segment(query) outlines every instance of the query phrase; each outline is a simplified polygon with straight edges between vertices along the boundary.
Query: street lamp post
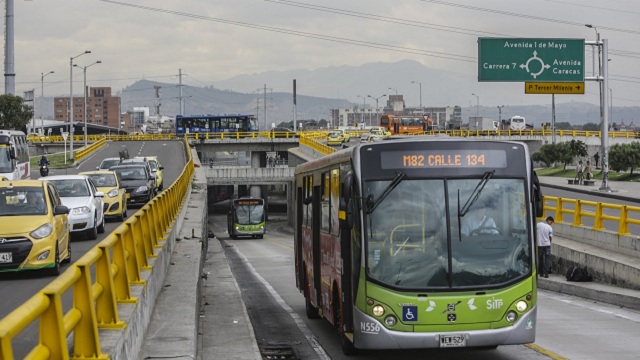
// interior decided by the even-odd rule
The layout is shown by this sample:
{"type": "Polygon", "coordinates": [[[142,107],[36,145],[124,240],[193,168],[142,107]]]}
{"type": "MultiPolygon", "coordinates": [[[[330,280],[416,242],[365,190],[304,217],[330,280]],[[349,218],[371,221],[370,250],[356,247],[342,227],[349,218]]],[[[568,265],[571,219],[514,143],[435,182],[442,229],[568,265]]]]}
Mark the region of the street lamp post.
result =
{"type": "Polygon", "coordinates": [[[74,126],[73,125],[73,106],[74,108],[73,99],[73,60],[78,57],[82,56],[82,55],[91,53],[90,49],[76,56],[70,58],[70,108],[69,112],[70,118],[69,117],[70,126],[69,133],[70,139],[70,143],[69,158],[72,159],[74,158],[73,147],[74,126]]]}
{"type": "Polygon", "coordinates": [[[422,93],[421,89],[422,87],[422,83],[420,82],[415,81],[411,81],[411,83],[415,83],[419,84],[419,93],[420,99],[419,98],[420,107],[420,111],[422,115],[424,113],[422,105],[422,93]]]}
{"type": "Polygon", "coordinates": [[[477,102],[476,103],[476,117],[480,116],[479,115],[479,96],[474,93],[471,94],[471,95],[476,97],[477,102]]]}
{"type": "Polygon", "coordinates": [[[398,90],[393,88],[389,87],[388,90],[394,90],[395,92],[396,97],[398,94],[398,90]]]}
{"type": "MultiPolygon", "coordinates": [[[[368,95],[366,96],[375,99],[376,103],[376,117],[379,117],[379,111],[378,102],[380,98],[387,96],[388,95],[384,94],[383,95],[378,97],[374,97],[370,95],[368,95]]],[[[370,126],[372,125],[370,122],[370,126]]]]}
{"type": "Polygon", "coordinates": [[[364,112],[365,114],[366,102],[366,96],[361,96],[359,95],[357,96],[363,98],[363,108],[362,112],[361,121],[363,123],[365,123],[364,112]]]}
{"type": "Polygon", "coordinates": [[[83,69],[84,81],[83,79],[84,99],[84,145],[86,148],[87,144],[87,98],[86,77],[86,71],[88,67],[98,64],[102,62],[99,60],[89,65],[83,67],[76,64],[72,65],[83,69]]]}
{"type": "Polygon", "coordinates": [[[43,112],[44,104],[43,105],[44,97],[44,77],[46,76],[54,73],[54,71],[51,71],[47,73],[41,73],[41,95],[40,108],[41,126],[41,130],[43,136],[44,134],[44,129],[43,112]]]}

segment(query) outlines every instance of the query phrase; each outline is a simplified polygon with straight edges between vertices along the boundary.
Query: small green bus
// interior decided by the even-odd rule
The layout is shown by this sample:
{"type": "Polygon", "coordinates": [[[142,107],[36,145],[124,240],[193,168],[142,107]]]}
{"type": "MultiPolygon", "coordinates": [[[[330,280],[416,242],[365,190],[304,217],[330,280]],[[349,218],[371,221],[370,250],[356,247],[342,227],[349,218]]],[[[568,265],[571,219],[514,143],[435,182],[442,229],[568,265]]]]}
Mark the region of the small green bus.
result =
{"type": "Polygon", "coordinates": [[[266,231],[265,201],[261,198],[243,198],[231,200],[231,206],[227,216],[228,224],[228,233],[232,239],[236,239],[240,236],[249,236],[253,238],[257,238],[262,239],[266,231]]]}

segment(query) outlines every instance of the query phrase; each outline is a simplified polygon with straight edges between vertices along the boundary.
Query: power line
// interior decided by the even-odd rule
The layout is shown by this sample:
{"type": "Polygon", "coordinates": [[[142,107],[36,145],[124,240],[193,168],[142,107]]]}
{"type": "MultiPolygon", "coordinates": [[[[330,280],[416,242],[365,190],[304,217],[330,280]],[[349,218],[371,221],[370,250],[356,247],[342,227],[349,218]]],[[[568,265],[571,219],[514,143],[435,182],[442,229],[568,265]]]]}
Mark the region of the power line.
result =
{"type": "Polygon", "coordinates": [[[351,39],[306,32],[253,24],[193,14],[133,4],[129,4],[111,0],[99,0],[99,1],[151,11],[164,13],[208,21],[268,31],[303,37],[335,42],[346,44],[392,51],[439,58],[458,61],[471,62],[477,62],[477,57],[420,49],[370,42],[351,39]]]}
{"type": "MultiPolygon", "coordinates": [[[[562,20],[547,18],[537,16],[514,13],[505,11],[471,6],[446,2],[437,0],[422,0],[420,1],[461,8],[478,11],[493,13],[510,16],[530,19],[548,22],[584,27],[585,23],[580,23],[562,20]]],[[[598,29],[633,34],[640,34],[640,31],[616,28],[599,25],[593,25],[593,27],[597,27],[598,29]]]]}

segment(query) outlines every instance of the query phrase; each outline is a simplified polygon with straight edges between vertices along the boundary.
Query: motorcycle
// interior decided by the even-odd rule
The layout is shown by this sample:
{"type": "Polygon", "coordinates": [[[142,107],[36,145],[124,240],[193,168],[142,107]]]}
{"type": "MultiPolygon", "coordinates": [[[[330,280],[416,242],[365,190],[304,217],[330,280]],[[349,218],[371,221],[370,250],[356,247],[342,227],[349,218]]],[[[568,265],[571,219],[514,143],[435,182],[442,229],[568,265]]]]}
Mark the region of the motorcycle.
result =
{"type": "Polygon", "coordinates": [[[49,172],[49,170],[48,165],[44,164],[40,166],[40,174],[43,178],[44,177],[48,176],[49,172]]]}

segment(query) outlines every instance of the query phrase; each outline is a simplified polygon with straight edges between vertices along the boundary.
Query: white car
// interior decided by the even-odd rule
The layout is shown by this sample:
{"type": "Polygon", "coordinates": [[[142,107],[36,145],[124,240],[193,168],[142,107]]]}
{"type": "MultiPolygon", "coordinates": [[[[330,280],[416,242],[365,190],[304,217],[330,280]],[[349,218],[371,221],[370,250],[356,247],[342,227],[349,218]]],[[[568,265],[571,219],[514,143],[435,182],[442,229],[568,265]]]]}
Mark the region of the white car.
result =
{"type": "Polygon", "coordinates": [[[119,157],[109,157],[111,158],[107,158],[103,159],[100,165],[96,167],[96,170],[109,170],[111,167],[119,164],[121,160],[119,157]]]}
{"type": "Polygon", "coordinates": [[[86,175],[58,175],[39,179],[49,181],[57,188],[62,204],[69,208],[68,220],[71,228],[71,234],[85,233],[89,239],[97,239],[97,233],[104,233],[105,229],[104,210],[104,206],[103,201],[104,193],[97,190],[92,181],[86,175]]]}

